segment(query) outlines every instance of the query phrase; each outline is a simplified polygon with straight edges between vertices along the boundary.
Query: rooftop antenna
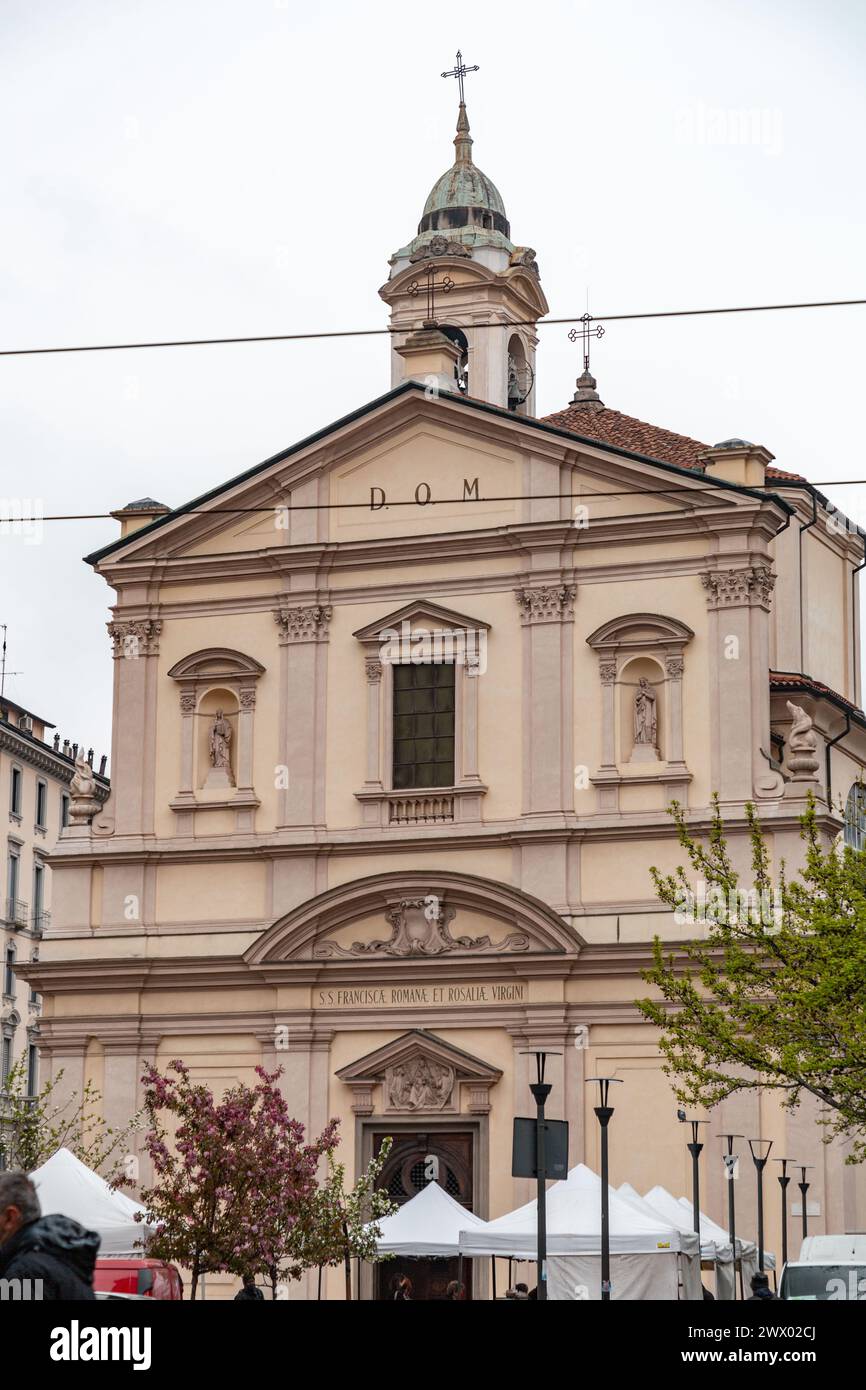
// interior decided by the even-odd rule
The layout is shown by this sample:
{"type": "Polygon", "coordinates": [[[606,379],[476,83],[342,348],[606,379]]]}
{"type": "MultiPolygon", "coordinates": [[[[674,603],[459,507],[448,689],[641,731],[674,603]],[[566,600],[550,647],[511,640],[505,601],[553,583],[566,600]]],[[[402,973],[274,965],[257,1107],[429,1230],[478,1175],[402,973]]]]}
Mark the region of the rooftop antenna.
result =
{"type": "Polygon", "coordinates": [[[4,696],[6,675],[20,675],[24,673],[18,671],[13,671],[7,672],[6,668],[7,650],[7,624],[0,624],[0,628],[2,628],[2,657],[0,657],[0,698],[4,696]]]}

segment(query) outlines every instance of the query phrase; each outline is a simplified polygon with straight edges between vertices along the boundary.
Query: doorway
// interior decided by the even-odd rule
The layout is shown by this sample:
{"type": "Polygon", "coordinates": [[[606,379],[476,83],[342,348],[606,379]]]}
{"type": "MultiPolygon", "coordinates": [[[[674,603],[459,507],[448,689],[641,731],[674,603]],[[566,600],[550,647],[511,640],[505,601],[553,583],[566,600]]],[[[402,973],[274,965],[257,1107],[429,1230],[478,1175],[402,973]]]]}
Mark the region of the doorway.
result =
{"type": "MultiPolygon", "coordinates": [[[[398,1132],[392,1134],[392,1147],[379,1183],[400,1206],[413,1197],[432,1181],[437,1181],[445,1192],[469,1211],[473,1210],[473,1133],[459,1130],[436,1129],[428,1131],[398,1132]]],[[[412,1282],[412,1301],[445,1301],[448,1283],[458,1278],[458,1259],[417,1259],[398,1257],[375,1265],[375,1298],[379,1301],[392,1300],[397,1282],[404,1275],[412,1282]]],[[[466,1299],[472,1298],[472,1260],[466,1260],[463,1267],[463,1281],[466,1286],[466,1299]]],[[[373,1152],[377,1156],[388,1132],[373,1134],[373,1152]]]]}

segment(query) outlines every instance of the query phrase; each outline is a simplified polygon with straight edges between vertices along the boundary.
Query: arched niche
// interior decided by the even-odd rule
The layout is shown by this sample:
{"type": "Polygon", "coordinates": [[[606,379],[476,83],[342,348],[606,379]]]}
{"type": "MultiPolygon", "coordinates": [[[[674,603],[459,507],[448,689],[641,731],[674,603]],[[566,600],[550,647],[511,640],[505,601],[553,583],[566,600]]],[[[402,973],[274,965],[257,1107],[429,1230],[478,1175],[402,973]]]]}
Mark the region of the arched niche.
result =
{"type": "MultiPolygon", "coordinates": [[[[678,619],[659,614],[631,613],[608,620],[585,639],[598,656],[602,703],[601,738],[601,762],[591,781],[596,786],[599,811],[617,811],[620,807],[620,789],[627,781],[657,781],[663,785],[664,800],[683,800],[691,777],[684,759],[683,736],[683,677],[685,669],[685,650],[695,633],[678,619]],[[644,679],[655,701],[656,743],[645,743],[646,752],[639,750],[635,701],[644,679]]],[[[642,726],[646,729],[646,703],[642,726]]]]}
{"type": "Polygon", "coordinates": [[[232,649],[212,648],[195,652],[179,660],[167,673],[178,685],[181,726],[181,761],[179,790],[171,805],[179,816],[178,833],[194,833],[193,812],[228,806],[236,811],[236,829],[252,830],[254,809],[259,803],[253,788],[253,739],[257,684],[266,668],[252,657],[232,649]]]}

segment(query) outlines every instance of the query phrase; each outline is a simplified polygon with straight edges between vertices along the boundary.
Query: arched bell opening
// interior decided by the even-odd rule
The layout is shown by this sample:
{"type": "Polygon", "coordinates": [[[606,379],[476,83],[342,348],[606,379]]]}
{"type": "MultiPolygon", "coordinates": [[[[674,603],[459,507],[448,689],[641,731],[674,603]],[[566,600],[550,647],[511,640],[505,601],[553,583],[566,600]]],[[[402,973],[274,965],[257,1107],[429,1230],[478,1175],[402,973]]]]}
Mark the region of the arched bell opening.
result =
{"type": "Polygon", "coordinates": [[[523,341],[518,334],[513,334],[508,343],[507,382],[507,403],[509,411],[525,415],[529,413],[528,403],[534,384],[534,371],[527,357],[523,341]]]}
{"type": "Polygon", "coordinates": [[[461,356],[455,366],[455,373],[459,391],[463,394],[468,394],[469,388],[469,344],[464,331],[457,326],[447,325],[439,325],[439,330],[459,348],[461,356]]]}

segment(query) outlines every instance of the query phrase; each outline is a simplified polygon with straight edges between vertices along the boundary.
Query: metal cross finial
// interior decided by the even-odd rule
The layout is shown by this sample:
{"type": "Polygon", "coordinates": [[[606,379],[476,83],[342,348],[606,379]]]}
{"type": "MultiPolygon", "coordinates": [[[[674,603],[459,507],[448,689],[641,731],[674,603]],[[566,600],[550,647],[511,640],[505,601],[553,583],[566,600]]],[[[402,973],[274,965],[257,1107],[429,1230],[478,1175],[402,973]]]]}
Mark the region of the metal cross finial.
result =
{"type": "MultiPolygon", "coordinates": [[[[435,291],[440,290],[447,295],[455,287],[455,283],[447,273],[440,282],[435,280],[435,266],[431,264],[425,271],[426,279],[427,311],[423,326],[425,328],[432,328],[438,326],[435,316],[435,291]]],[[[415,298],[422,292],[423,287],[419,281],[415,280],[407,287],[407,294],[415,298]]]]}
{"type": "Polygon", "coordinates": [[[458,50],[456,57],[456,65],[454,69],[441,73],[442,78],[456,77],[459,84],[460,105],[465,104],[464,91],[464,77],[467,73],[479,71],[479,65],[468,66],[463,63],[462,58],[462,53],[458,50]]]}
{"type": "Polygon", "coordinates": [[[603,325],[599,323],[595,329],[591,329],[590,325],[593,321],[592,317],[587,311],[580,320],[582,326],[580,330],[572,328],[567,335],[572,343],[576,342],[579,336],[582,340],[583,348],[584,371],[588,372],[590,368],[590,337],[600,339],[605,333],[603,325]]]}

